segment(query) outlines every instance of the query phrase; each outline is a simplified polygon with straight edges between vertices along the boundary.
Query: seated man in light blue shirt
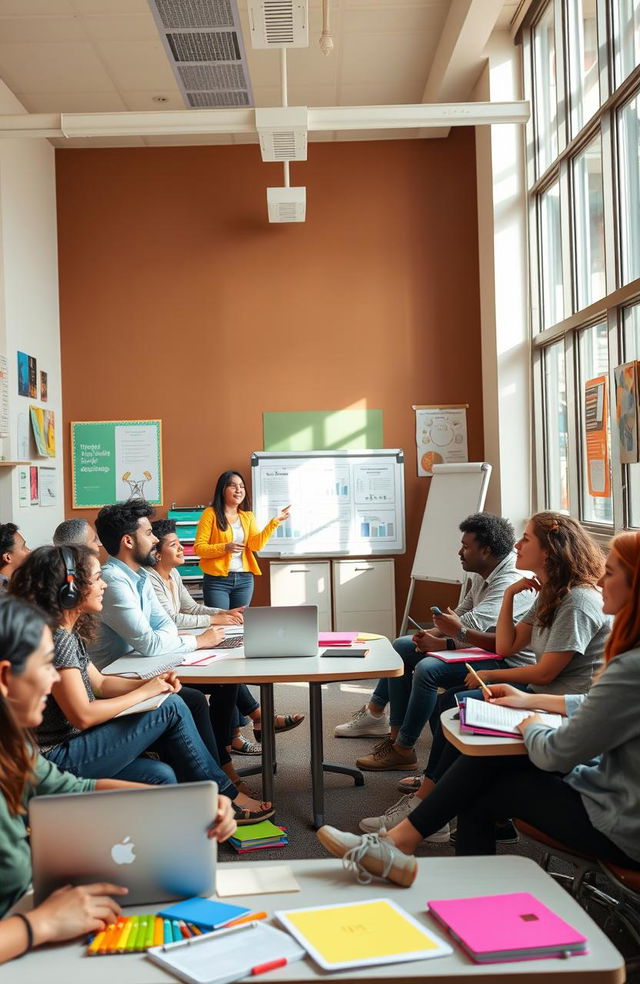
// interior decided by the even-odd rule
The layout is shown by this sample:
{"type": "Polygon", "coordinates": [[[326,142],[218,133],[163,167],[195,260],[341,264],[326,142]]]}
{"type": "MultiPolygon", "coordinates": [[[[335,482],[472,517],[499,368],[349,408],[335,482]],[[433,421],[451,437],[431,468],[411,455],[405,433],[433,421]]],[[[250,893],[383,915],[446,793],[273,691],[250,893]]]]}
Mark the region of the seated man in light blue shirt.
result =
{"type": "MultiPolygon", "coordinates": [[[[161,606],[149,581],[145,568],[155,563],[157,538],[153,532],[150,520],[155,511],[144,499],[133,499],[125,503],[102,507],[96,519],[96,530],[109,559],[102,569],[102,576],[107,585],[103,601],[100,626],[96,639],[88,647],[94,664],[101,670],[122,656],[139,656],[141,660],[150,657],[193,652],[195,649],[214,648],[224,637],[224,626],[212,626],[200,635],[180,636],[175,623],[161,606]]],[[[203,693],[194,688],[182,687],[180,695],[191,711],[196,727],[209,751],[230,778],[235,779],[235,770],[230,766],[225,747],[237,694],[237,685],[213,686],[207,689],[214,695],[209,706],[203,693]]],[[[240,792],[240,796],[249,802],[250,811],[258,813],[264,812],[264,805],[240,792]]]]}

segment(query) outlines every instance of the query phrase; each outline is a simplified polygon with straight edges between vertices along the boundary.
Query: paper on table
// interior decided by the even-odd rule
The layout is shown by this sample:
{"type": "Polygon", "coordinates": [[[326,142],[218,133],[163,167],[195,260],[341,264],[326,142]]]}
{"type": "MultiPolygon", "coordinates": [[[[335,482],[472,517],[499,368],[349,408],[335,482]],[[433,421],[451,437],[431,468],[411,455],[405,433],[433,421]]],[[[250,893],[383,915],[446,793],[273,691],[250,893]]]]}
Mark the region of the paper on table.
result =
{"type": "Polygon", "coordinates": [[[356,637],[356,641],[360,642],[367,641],[372,641],[377,640],[383,638],[381,635],[373,633],[359,632],[356,637]]]}
{"type": "Polygon", "coordinates": [[[207,665],[215,661],[238,659],[244,659],[244,647],[239,647],[232,649],[200,649],[192,653],[180,664],[184,667],[191,667],[207,665]]]}
{"type": "Polygon", "coordinates": [[[300,891],[300,887],[289,866],[285,865],[268,865],[264,866],[244,865],[226,865],[218,867],[216,874],[216,884],[217,896],[222,897],[264,894],[300,891]]]}
{"type": "Polygon", "coordinates": [[[517,725],[528,717],[535,713],[539,714],[543,724],[555,729],[563,723],[564,719],[561,714],[550,714],[527,709],[523,710],[468,698],[465,705],[465,723],[470,726],[482,727],[518,735],[517,725]]]}
{"type": "Polygon", "coordinates": [[[115,717],[120,717],[143,712],[147,710],[159,708],[171,693],[163,693],[158,695],[148,698],[142,700],[128,708],[118,713],[115,717]]]}

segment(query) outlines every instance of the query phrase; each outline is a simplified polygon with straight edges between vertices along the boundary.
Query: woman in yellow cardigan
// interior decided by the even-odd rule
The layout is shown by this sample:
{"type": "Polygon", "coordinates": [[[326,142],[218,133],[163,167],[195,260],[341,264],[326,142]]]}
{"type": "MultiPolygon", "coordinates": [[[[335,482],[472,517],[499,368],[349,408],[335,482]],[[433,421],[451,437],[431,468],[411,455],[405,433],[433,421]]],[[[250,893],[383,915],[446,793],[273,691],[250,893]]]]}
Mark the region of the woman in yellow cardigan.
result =
{"type": "Polygon", "coordinates": [[[205,605],[225,609],[238,608],[249,604],[253,595],[254,575],[262,574],[254,556],[267,542],[279,524],[289,517],[289,505],[283,509],[260,531],[250,507],[243,476],[235,471],[224,471],[217,480],[211,506],[204,510],[198,525],[193,551],[200,557],[200,566],[204,572],[203,593],[205,605]]]}

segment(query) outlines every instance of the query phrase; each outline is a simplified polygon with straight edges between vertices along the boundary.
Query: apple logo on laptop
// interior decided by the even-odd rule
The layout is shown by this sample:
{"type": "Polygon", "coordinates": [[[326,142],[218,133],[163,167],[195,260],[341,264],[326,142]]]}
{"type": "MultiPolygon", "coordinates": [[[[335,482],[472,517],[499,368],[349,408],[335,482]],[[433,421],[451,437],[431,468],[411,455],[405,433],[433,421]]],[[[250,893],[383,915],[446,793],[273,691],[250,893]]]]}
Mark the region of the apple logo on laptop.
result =
{"type": "Polygon", "coordinates": [[[278,626],[276,630],[276,636],[278,640],[280,640],[284,639],[285,635],[285,628],[281,626],[278,626]]]}
{"type": "Polygon", "coordinates": [[[114,862],[120,865],[133,863],[135,859],[134,849],[135,845],[131,842],[131,838],[127,835],[121,843],[116,843],[111,850],[111,855],[114,862]]]}

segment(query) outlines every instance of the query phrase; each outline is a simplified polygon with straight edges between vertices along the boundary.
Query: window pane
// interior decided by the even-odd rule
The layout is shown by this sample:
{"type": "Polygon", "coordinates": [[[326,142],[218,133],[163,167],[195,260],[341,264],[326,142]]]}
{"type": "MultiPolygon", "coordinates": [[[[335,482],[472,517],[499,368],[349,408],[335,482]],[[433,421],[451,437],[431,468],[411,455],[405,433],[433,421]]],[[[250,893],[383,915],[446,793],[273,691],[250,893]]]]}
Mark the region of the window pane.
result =
{"type": "Polygon", "coordinates": [[[583,521],[612,525],[613,515],[611,493],[610,442],[610,432],[608,406],[608,377],[609,367],[606,323],[598,325],[580,331],[579,348],[580,377],[579,400],[581,411],[583,501],[582,516],[583,521]],[[587,390],[585,383],[604,377],[604,383],[597,383],[587,390]],[[592,490],[604,494],[593,495],[592,490]]]}
{"type": "Polygon", "coordinates": [[[537,152],[538,175],[542,174],[558,154],[557,121],[556,54],[553,3],[550,3],[533,31],[534,83],[534,123],[537,152]]]}
{"type": "Polygon", "coordinates": [[[569,85],[571,136],[575,136],[596,111],[600,104],[596,0],[567,0],[566,6],[567,20],[567,40],[566,47],[569,60],[569,85]]]}
{"type": "Polygon", "coordinates": [[[613,0],[614,30],[615,65],[616,84],[619,85],[640,62],[640,0],[613,0]]]}
{"type": "MultiPolygon", "coordinates": [[[[640,360],[640,304],[636,304],[623,310],[623,319],[625,354],[625,361],[640,360]]],[[[629,511],[629,526],[640,528],[640,463],[628,465],[629,511]]]]}
{"type": "Polygon", "coordinates": [[[640,96],[634,99],[621,108],[618,115],[620,155],[620,204],[621,208],[620,223],[623,283],[627,283],[640,276],[640,223],[638,219],[640,212],[640,96]]]}
{"type": "Polygon", "coordinates": [[[562,255],[560,220],[560,184],[556,180],[540,197],[539,203],[540,213],[540,251],[541,265],[540,276],[542,291],[542,319],[543,327],[547,328],[564,318],[562,255]]]}
{"type": "Polygon", "coordinates": [[[546,508],[556,511],[569,512],[568,485],[568,433],[566,387],[564,340],[544,348],[544,408],[546,503],[546,508]]]}
{"type": "Polygon", "coordinates": [[[577,304],[579,310],[605,295],[604,217],[601,138],[599,134],[575,159],[573,166],[573,192],[577,304]]]}

